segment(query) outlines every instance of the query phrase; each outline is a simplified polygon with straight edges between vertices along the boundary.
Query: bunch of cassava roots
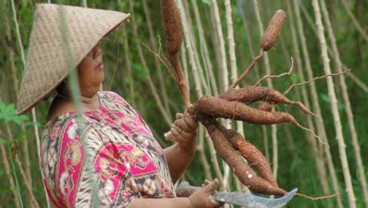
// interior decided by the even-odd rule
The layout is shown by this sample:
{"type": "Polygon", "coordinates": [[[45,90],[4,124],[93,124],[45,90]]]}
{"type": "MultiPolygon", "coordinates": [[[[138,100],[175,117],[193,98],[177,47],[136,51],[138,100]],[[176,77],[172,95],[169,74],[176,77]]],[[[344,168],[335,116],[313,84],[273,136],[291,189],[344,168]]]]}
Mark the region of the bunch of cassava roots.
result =
{"type": "MultiPolygon", "coordinates": [[[[289,100],[281,93],[275,90],[269,88],[257,86],[247,86],[236,89],[236,85],[241,81],[242,77],[218,97],[206,96],[201,97],[196,104],[191,104],[185,81],[178,56],[183,37],[183,28],[179,12],[174,0],[161,0],[161,11],[166,41],[168,60],[175,75],[175,79],[186,106],[186,111],[188,114],[196,117],[200,123],[204,125],[208,133],[214,144],[216,150],[219,155],[229,166],[234,173],[242,183],[254,192],[273,195],[283,195],[287,192],[278,186],[266,157],[256,147],[246,140],[242,135],[231,129],[225,127],[219,123],[218,118],[222,118],[242,121],[254,124],[275,124],[286,122],[299,125],[297,121],[291,114],[283,112],[273,112],[273,105],[278,103],[294,105],[299,108],[305,113],[313,115],[302,103],[289,100]],[[258,106],[254,108],[248,105],[255,102],[261,102],[258,106]],[[251,164],[255,171],[248,165],[251,164]]],[[[286,17],[285,12],[279,9],[273,16],[264,34],[261,39],[261,55],[270,49],[276,41],[286,17]]],[[[248,73],[251,68],[248,68],[244,74],[248,73]]]]}

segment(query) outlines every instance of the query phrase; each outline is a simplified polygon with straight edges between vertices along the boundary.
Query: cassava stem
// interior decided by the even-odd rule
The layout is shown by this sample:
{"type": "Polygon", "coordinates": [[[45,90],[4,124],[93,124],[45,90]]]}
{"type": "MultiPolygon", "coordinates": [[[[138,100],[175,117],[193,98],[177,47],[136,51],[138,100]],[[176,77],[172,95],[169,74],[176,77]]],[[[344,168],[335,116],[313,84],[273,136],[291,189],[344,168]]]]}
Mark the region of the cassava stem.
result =
{"type": "Polygon", "coordinates": [[[267,181],[272,185],[278,187],[276,180],[273,175],[273,173],[268,161],[261,151],[260,151],[252,144],[243,138],[243,136],[237,132],[231,129],[228,129],[223,126],[220,125],[219,128],[226,138],[231,144],[234,149],[239,151],[239,152],[248,162],[251,165],[255,168],[260,176],[261,177],[267,181]]]}
{"type": "Polygon", "coordinates": [[[276,41],[281,31],[283,23],[284,23],[286,19],[286,15],[284,11],[282,10],[278,10],[271,19],[267,28],[266,31],[261,38],[260,45],[261,49],[259,54],[252,62],[248,67],[239,77],[234,83],[230,85],[229,89],[232,89],[236,87],[249,73],[254,67],[262,58],[264,54],[264,51],[266,51],[270,50],[276,41]]]}
{"type": "Polygon", "coordinates": [[[275,124],[285,122],[289,122],[297,125],[297,122],[293,116],[287,113],[281,112],[269,112],[253,108],[241,102],[233,101],[228,101],[220,98],[207,96],[202,96],[198,102],[195,106],[195,109],[200,112],[211,116],[224,118],[237,120],[241,120],[249,123],[256,124],[275,124]]]}
{"type": "Polygon", "coordinates": [[[168,59],[172,66],[175,71],[175,75],[177,84],[184,101],[186,107],[191,106],[189,94],[188,90],[187,90],[183,72],[181,66],[178,55],[182,43],[183,37],[183,28],[181,19],[179,11],[174,0],[162,0],[161,5],[161,11],[163,24],[167,50],[168,52],[168,59]]]}
{"type": "Polygon", "coordinates": [[[267,101],[273,103],[281,103],[294,105],[298,107],[299,109],[308,114],[315,116],[312,112],[305,107],[301,102],[296,101],[292,101],[290,100],[281,93],[273,89],[265,87],[257,86],[247,86],[237,89],[229,89],[221,95],[220,94],[220,98],[230,101],[238,101],[246,103],[251,103],[262,100],[263,101],[267,101]]]}
{"type": "Polygon", "coordinates": [[[168,59],[172,65],[176,72],[176,76],[177,80],[176,81],[181,94],[183,99],[185,103],[185,106],[188,107],[192,105],[190,101],[189,93],[186,86],[186,83],[179,59],[180,58],[176,55],[170,55],[169,54],[168,59]]]}
{"type": "Polygon", "coordinates": [[[197,116],[201,123],[205,126],[207,131],[211,138],[219,155],[229,166],[234,173],[242,183],[246,186],[252,191],[259,193],[274,195],[283,195],[287,192],[278,187],[272,185],[267,181],[257,176],[255,172],[251,169],[242,157],[234,150],[229,141],[225,138],[225,134],[219,129],[219,125],[216,120],[202,114],[197,116]]]}

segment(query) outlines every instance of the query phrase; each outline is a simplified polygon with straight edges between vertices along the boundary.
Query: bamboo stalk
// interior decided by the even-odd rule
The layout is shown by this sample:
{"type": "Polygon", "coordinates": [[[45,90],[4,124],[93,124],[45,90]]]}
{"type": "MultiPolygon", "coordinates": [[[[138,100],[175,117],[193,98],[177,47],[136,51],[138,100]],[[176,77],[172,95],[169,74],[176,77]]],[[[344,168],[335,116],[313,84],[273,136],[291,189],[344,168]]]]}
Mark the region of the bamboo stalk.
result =
{"type": "MultiPolygon", "coordinates": [[[[230,0],[225,0],[224,5],[225,3],[225,16],[227,28],[227,38],[229,51],[230,71],[230,79],[235,80],[238,78],[238,74],[237,70],[238,70],[236,63],[235,45],[234,36],[233,21],[232,17],[231,2],[230,0]]],[[[225,172],[224,177],[226,180],[227,184],[225,184],[228,189],[231,190],[231,179],[233,176],[233,174],[230,174],[230,167],[226,164],[225,172]]],[[[236,121],[236,131],[240,133],[244,137],[244,133],[243,122],[239,121],[236,121]]],[[[228,82],[226,88],[228,88],[229,83],[228,82]]],[[[231,123],[228,124],[231,125],[231,123]]]]}
{"type": "MultiPolygon", "coordinates": [[[[275,125],[271,125],[271,129],[273,152],[273,157],[272,161],[273,165],[273,172],[275,179],[277,179],[278,165],[278,147],[277,130],[277,126],[275,125]]],[[[254,8],[256,16],[257,22],[259,28],[260,36],[262,36],[264,32],[263,28],[264,28],[261,18],[258,4],[258,0],[253,0],[254,8]]],[[[264,55],[265,66],[266,70],[266,74],[270,75],[271,74],[271,70],[269,58],[266,52],[264,55]]],[[[269,79],[268,78],[267,83],[268,87],[273,88],[272,83],[273,82],[269,79]]]]}
{"type": "Polygon", "coordinates": [[[211,92],[208,94],[211,95],[218,96],[219,93],[215,76],[213,72],[213,68],[211,60],[210,60],[208,47],[204,36],[204,32],[201,19],[199,13],[197,2],[197,0],[192,0],[192,9],[194,12],[196,23],[198,31],[200,47],[201,56],[203,57],[204,69],[205,73],[206,73],[209,80],[207,81],[208,85],[210,85],[211,92]]]}
{"type": "Polygon", "coordinates": [[[197,64],[196,65],[195,56],[196,56],[195,51],[192,47],[191,42],[190,31],[185,12],[185,9],[182,0],[178,0],[177,3],[178,8],[180,12],[180,14],[182,21],[184,33],[184,41],[188,55],[189,59],[189,63],[192,69],[195,86],[195,90],[198,98],[203,96],[203,92],[201,87],[201,83],[199,77],[199,68],[197,64]]]}
{"type": "MultiPolygon", "coordinates": [[[[234,83],[238,78],[238,72],[236,55],[235,46],[234,34],[233,23],[232,14],[231,1],[229,0],[225,0],[224,4],[225,6],[226,19],[227,27],[227,37],[229,50],[230,70],[230,78],[234,83]]],[[[244,131],[243,122],[239,121],[236,121],[236,130],[239,134],[244,135],[244,131]]],[[[237,177],[233,174],[232,174],[234,178],[236,186],[234,186],[238,189],[240,189],[241,185],[239,184],[241,184],[237,177]]],[[[229,182],[229,186],[229,187],[231,191],[231,182],[229,182]]],[[[231,180],[231,175],[229,175],[229,181],[231,180]]]]}
{"type": "MultiPolygon", "coordinates": [[[[232,12],[231,5],[231,1],[229,0],[225,0],[225,9],[226,13],[227,29],[228,35],[227,35],[229,50],[230,65],[231,73],[230,77],[232,81],[233,82],[234,82],[238,79],[236,54],[235,49],[234,32],[233,27],[232,12]]],[[[236,126],[237,132],[241,134],[242,135],[244,135],[244,131],[243,124],[241,121],[236,121],[236,126]]]]}
{"type": "MultiPolygon", "coordinates": [[[[359,87],[366,93],[368,93],[368,85],[367,85],[357,77],[351,72],[346,74],[348,75],[347,76],[359,87]]],[[[317,37],[317,32],[314,26],[314,24],[311,17],[303,4],[300,4],[300,9],[301,7],[304,16],[307,21],[308,25],[312,28],[312,30],[316,35],[317,37]]],[[[328,51],[331,57],[334,58],[333,54],[330,48],[328,48],[328,51]]],[[[342,64],[344,68],[348,68],[343,62],[342,64]]]]}
{"type": "MultiPolygon", "coordinates": [[[[88,7],[87,0],[82,0],[82,4],[84,7],[88,7]]],[[[50,1],[51,0],[47,0],[49,1],[50,1]]],[[[51,2],[49,2],[49,3],[50,3],[51,2]]]]}
{"type": "Polygon", "coordinates": [[[343,5],[345,9],[345,10],[352,21],[353,24],[363,39],[368,42],[368,35],[359,22],[353,13],[350,9],[347,1],[345,0],[341,0],[341,2],[343,5]]]}
{"type": "MultiPolygon", "coordinates": [[[[251,57],[255,57],[255,53],[253,49],[253,42],[251,36],[250,30],[247,21],[246,17],[242,9],[240,8],[244,6],[242,0],[237,0],[237,6],[243,22],[243,24],[247,33],[248,46],[250,54],[251,57]]],[[[270,160],[269,146],[268,137],[268,133],[267,128],[266,126],[262,126],[262,136],[264,147],[265,157],[266,157],[269,162],[270,160]]],[[[257,65],[254,65],[255,71],[255,79],[257,80],[261,79],[260,78],[259,70],[257,65]]],[[[249,67],[243,74],[243,76],[248,74],[250,72],[249,67]]],[[[235,82],[233,82],[232,86],[237,83],[235,82]]]]}
{"type": "MultiPolygon", "coordinates": [[[[23,179],[25,185],[28,191],[28,192],[32,193],[32,189],[31,185],[28,181],[27,177],[24,171],[20,160],[19,161],[19,157],[20,156],[16,155],[15,160],[16,164],[18,165],[19,171],[23,179]]],[[[40,207],[34,195],[33,194],[29,195],[31,196],[31,203],[33,204],[27,204],[30,205],[32,208],[34,204],[37,208],[39,208],[40,207]]]]}
{"type": "Polygon", "coordinates": [[[221,79],[220,86],[220,90],[221,92],[225,91],[228,87],[229,86],[228,77],[228,71],[226,54],[225,49],[225,44],[221,25],[220,14],[217,2],[216,0],[211,0],[211,7],[213,10],[214,17],[215,23],[215,28],[218,39],[217,40],[219,43],[220,52],[220,56],[221,60],[219,70],[219,75],[221,79]]]}
{"type": "MultiPolygon", "coordinates": [[[[350,133],[354,150],[355,157],[357,164],[360,184],[362,188],[363,192],[363,197],[367,208],[368,206],[368,193],[367,184],[364,167],[362,160],[359,144],[358,138],[354,122],[354,117],[348,92],[347,87],[344,76],[339,76],[339,83],[341,87],[343,99],[345,104],[345,110],[347,115],[347,119],[350,130],[350,133]]],[[[342,66],[339,51],[336,43],[336,39],[332,28],[325,2],[321,0],[321,8],[328,32],[331,46],[334,54],[335,60],[336,69],[338,73],[342,72],[342,66]]]]}
{"type": "MultiPolygon", "coordinates": [[[[307,41],[304,32],[303,27],[304,29],[303,23],[301,19],[300,6],[300,0],[294,0],[293,5],[296,16],[297,23],[301,46],[302,46],[302,52],[304,57],[305,67],[307,74],[309,80],[312,80],[314,76],[313,75],[310,58],[307,48],[307,41]]],[[[312,102],[313,110],[317,116],[316,121],[317,131],[321,138],[327,141],[327,136],[324,124],[324,120],[322,115],[320,106],[318,102],[318,95],[316,86],[314,82],[310,82],[310,91],[312,98],[312,102]]],[[[339,185],[337,177],[330,150],[325,144],[323,147],[326,156],[328,168],[330,173],[329,176],[331,177],[332,181],[333,188],[335,193],[339,193],[339,185]]],[[[343,208],[341,196],[339,194],[336,198],[338,207],[343,208]]]]}
{"type": "MultiPolygon", "coordinates": [[[[23,45],[20,33],[19,26],[17,19],[16,11],[15,9],[14,0],[12,0],[10,1],[15,25],[17,40],[20,51],[23,68],[25,65],[25,55],[23,47],[23,45]]],[[[42,174],[41,166],[40,147],[40,138],[37,123],[36,125],[37,121],[36,115],[35,108],[32,108],[32,118],[35,136],[37,148],[39,162],[39,166],[41,174],[42,174]]],[[[24,147],[25,151],[28,151],[28,145],[26,141],[25,143],[26,147],[24,147]]],[[[30,178],[31,180],[30,170],[27,177],[28,178],[30,178]]],[[[27,162],[28,159],[26,159],[26,165],[28,162],[29,165],[29,161],[27,162]]],[[[30,193],[32,198],[33,193],[31,192],[30,193]]],[[[32,182],[30,179],[30,181],[32,187],[32,182]]]]}
{"type": "MultiPolygon", "coordinates": [[[[33,193],[32,189],[32,185],[29,180],[27,175],[23,168],[22,164],[19,159],[19,157],[17,153],[15,153],[15,161],[18,167],[18,169],[22,177],[24,183],[28,192],[27,192],[29,196],[30,199],[26,199],[30,201],[30,204],[27,204],[31,207],[35,207],[39,208],[39,205],[33,193]]],[[[6,125],[7,132],[10,139],[11,140],[13,141],[13,137],[14,139],[12,132],[8,123],[6,125]]]]}
{"type": "MultiPolygon", "coordinates": [[[[199,56],[194,52],[196,52],[192,47],[191,42],[191,38],[190,31],[186,16],[185,11],[184,5],[182,0],[178,0],[177,3],[178,8],[181,16],[184,32],[184,36],[186,48],[187,51],[189,56],[189,61],[190,65],[192,68],[195,87],[197,93],[197,97],[199,98],[203,96],[202,88],[202,84],[200,82],[198,74],[198,67],[195,60],[195,56],[199,56]]],[[[221,184],[223,184],[223,176],[221,172],[220,166],[217,158],[215,149],[213,144],[211,140],[207,139],[212,161],[216,176],[217,177],[219,181],[222,188],[221,184]]],[[[204,161],[205,155],[204,148],[202,152],[201,150],[199,153],[204,155],[201,156],[202,160],[203,163],[204,161]]],[[[201,141],[201,137],[199,143],[201,144],[205,141],[201,141]]]]}
{"type": "MultiPolygon", "coordinates": [[[[348,195],[349,205],[351,207],[356,207],[356,201],[353,190],[351,177],[346,154],[346,149],[345,151],[346,146],[344,140],[341,123],[340,116],[338,111],[337,100],[334,88],[334,83],[331,77],[326,77],[329,95],[331,99],[331,104],[332,112],[334,119],[336,138],[338,142],[340,160],[345,181],[346,191],[348,195]]],[[[315,15],[318,34],[318,38],[321,46],[321,56],[323,60],[323,63],[325,74],[331,74],[331,72],[325,37],[321,14],[318,0],[313,0],[312,3],[314,10],[315,15]]]]}
{"type": "MultiPolygon", "coordinates": [[[[197,152],[199,153],[200,160],[205,174],[205,178],[211,180],[213,179],[211,174],[211,170],[205,153],[205,146],[204,142],[205,136],[205,132],[204,127],[200,125],[199,127],[198,134],[197,138],[198,138],[197,152]]],[[[181,61],[186,79],[187,83],[189,83],[188,80],[188,63],[186,54],[187,54],[186,48],[182,44],[182,54],[181,52],[182,57],[181,61]]],[[[189,85],[187,86],[188,88],[189,86],[189,85]]],[[[188,89],[189,92],[189,87],[188,89]]]]}
{"type": "MultiPolygon", "coordinates": [[[[14,57],[15,53],[13,47],[8,47],[9,49],[9,59],[11,72],[11,76],[13,84],[14,94],[16,98],[18,94],[18,83],[17,74],[14,57]]],[[[32,185],[32,180],[30,168],[31,167],[28,146],[28,140],[26,139],[21,142],[23,155],[24,166],[27,178],[30,182],[32,185]]],[[[11,35],[11,31],[8,17],[7,17],[6,13],[4,13],[3,18],[4,18],[6,34],[7,37],[9,42],[14,42],[10,39],[12,39],[11,35]]],[[[25,129],[26,131],[23,121],[21,124],[21,129],[24,133],[25,129]]],[[[8,1],[4,0],[3,7],[5,7],[7,2],[8,1]]]]}
{"type": "MultiPolygon", "coordinates": [[[[133,81],[133,76],[131,60],[130,54],[131,50],[130,49],[130,45],[127,38],[123,38],[123,42],[124,56],[125,69],[127,70],[127,75],[131,81],[132,79],[133,81]]],[[[133,82],[128,82],[128,90],[130,95],[132,95],[131,98],[130,102],[134,105],[132,106],[137,106],[136,103],[135,99],[133,95],[135,94],[134,86],[133,82]]],[[[123,35],[125,37],[127,37],[126,29],[124,28],[122,29],[123,35]]]]}
{"type": "Polygon", "coordinates": [[[226,17],[227,27],[227,37],[229,49],[230,69],[231,73],[230,77],[233,82],[237,80],[238,76],[237,69],[237,63],[235,49],[234,33],[233,28],[232,12],[231,5],[231,1],[229,0],[225,0],[226,17]]]}
{"type": "MultiPolygon", "coordinates": [[[[330,191],[327,182],[326,174],[327,175],[322,156],[324,152],[320,152],[317,146],[316,142],[314,138],[311,134],[307,134],[308,141],[312,149],[315,161],[316,167],[316,171],[319,177],[321,183],[322,189],[324,195],[328,195],[330,191]]],[[[297,38],[294,20],[294,16],[292,10],[291,1],[287,1],[287,6],[289,13],[290,26],[292,41],[293,54],[295,54],[296,66],[297,71],[301,82],[305,81],[304,75],[302,70],[302,66],[301,55],[297,38]]],[[[311,105],[308,98],[309,97],[305,86],[300,87],[302,95],[303,102],[308,109],[311,109],[311,105]]],[[[306,117],[308,126],[313,132],[315,131],[314,127],[313,122],[310,116],[306,117]]],[[[330,204],[329,206],[331,206],[331,202],[330,204]]]]}
{"type": "Polygon", "coordinates": [[[208,162],[205,152],[205,147],[204,140],[206,132],[203,126],[200,126],[199,129],[199,135],[198,133],[199,138],[199,142],[197,150],[201,153],[199,155],[202,164],[206,179],[213,180],[213,178],[211,174],[211,168],[208,162]]]}
{"type": "MultiPolygon", "coordinates": [[[[214,25],[217,36],[216,35],[219,45],[219,52],[221,60],[220,61],[219,73],[220,77],[219,81],[220,89],[222,92],[228,89],[229,83],[228,79],[229,75],[227,63],[227,59],[225,47],[225,42],[221,24],[220,13],[218,5],[216,0],[212,0],[211,3],[211,8],[213,12],[213,15],[215,23],[214,25]]],[[[229,185],[229,180],[230,169],[228,165],[223,161],[222,162],[224,176],[223,174],[224,181],[223,179],[223,189],[227,189],[229,185]]],[[[230,122],[229,120],[225,120],[223,121],[225,126],[230,127],[230,122]]]]}
{"type": "MultiPolygon", "coordinates": [[[[251,58],[252,57],[256,57],[253,47],[253,39],[250,31],[252,30],[250,29],[245,15],[243,10],[240,8],[243,7],[243,0],[237,0],[237,7],[239,8],[238,10],[241,16],[243,24],[247,34],[246,37],[247,37],[248,45],[249,50],[251,58]]],[[[255,79],[258,80],[260,79],[260,76],[258,66],[254,66],[255,70],[255,79]]]]}
{"type": "MultiPolygon", "coordinates": [[[[368,86],[355,75],[354,74],[350,72],[351,73],[347,73],[347,76],[358,86],[366,93],[368,93],[368,86]]],[[[346,68],[347,68],[343,63],[341,64],[346,68]]]]}
{"type": "MultiPolygon", "coordinates": [[[[143,70],[147,73],[147,77],[146,80],[156,103],[167,125],[169,126],[172,124],[172,120],[164,107],[155,85],[153,81],[151,75],[150,77],[148,66],[143,53],[142,47],[140,44],[136,44],[136,48],[138,52],[138,55],[142,64],[143,70]]],[[[138,31],[137,24],[135,20],[135,18],[131,18],[132,30],[132,32],[133,36],[138,37],[138,31]]],[[[130,8],[130,10],[133,14],[134,10],[134,2],[135,1],[131,0],[129,2],[130,8]]]]}
{"type": "MultiPolygon", "coordinates": [[[[178,1],[179,9],[182,16],[183,23],[184,29],[184,33],[185,41],[189,55],[189,59],[192,66],[194,65],[196,70],[193,70],[194,73],[193,76],[196,76],[196,75],[201,78],[201,79],[194,77],[195,81],[196,91],[200,90],[201,94],[198,94],[198,98],[203,96],[202,90],[202,86],[206,86],[203,77],[200,77],[202,75],[200,74],[196,74],[198,73],[200,68],[196,68],[199,67],[199,60],[197,51],[195,50],[195,46],[194,42],[195,42],[193,33],[190,29],[190,24],[187,23],[190,22],[190,18],[185,15],[185,8],[182,1],[178,1]]],[[[225,167],[224,175],[223,176],[221,171],[213,144],[211,140],[207,140],[208,142],[209,149],[211,154],[211,160],[213,161],[214,165],[215,173],[220,182],[220,188],[223,190],[227,189],[226,188],[226,184],[225,177],[227,172],[225,167]]]]}
{"type": "MultiPolygon", "coordinates": [[[[201,85],[202,90],[205,94],[209,94],[210,88],[208,81],[209,80],[205,78],[205,71],[207,75],[207,69],[204,69],[203,71],[202,63],[201,65],[198,49],[198,45],[196,41],[195,35],[193,31],[192,25],[194,25],[192,21],[191,15],[189,9],[189,5],[187,1],[183,1],[184,8],[187,24],[188,25],[189,37],[191,47],[194,51],[194,61],[196,65],[197,67],[198,65],[198,71],[196,76],[198,76],[198,79],[201,85]]],[[[198,25],[197,28],[199,27],[198,25]]]]}

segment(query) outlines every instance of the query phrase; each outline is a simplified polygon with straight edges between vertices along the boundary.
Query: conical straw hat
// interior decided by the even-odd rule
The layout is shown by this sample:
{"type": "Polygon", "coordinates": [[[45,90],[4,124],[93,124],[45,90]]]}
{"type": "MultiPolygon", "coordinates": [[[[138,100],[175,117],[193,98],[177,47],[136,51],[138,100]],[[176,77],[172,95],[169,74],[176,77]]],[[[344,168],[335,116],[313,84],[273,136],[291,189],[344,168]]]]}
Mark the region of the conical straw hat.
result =
{"type": "Polygon", "coordinates": [[[49,4],[38,4],[36,8],[33,26],[31,31],[29,49],[24,72],[18,97],[17,107],[18,115],[27,111],[55,89],[69,73],[71,69],[76,67],[91,50],[102,39],[111,31],[128,18],[131,15],[120,12],[79,7],[49,4]]]}

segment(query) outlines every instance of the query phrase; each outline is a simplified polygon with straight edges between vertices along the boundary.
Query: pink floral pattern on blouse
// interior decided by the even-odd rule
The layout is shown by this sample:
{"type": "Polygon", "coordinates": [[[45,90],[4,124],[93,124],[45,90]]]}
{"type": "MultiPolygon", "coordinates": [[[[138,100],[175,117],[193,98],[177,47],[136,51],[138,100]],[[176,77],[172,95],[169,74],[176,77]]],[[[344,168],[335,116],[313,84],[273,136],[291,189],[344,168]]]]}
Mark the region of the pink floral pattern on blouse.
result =
{"type": "Polygon", "coordinates": [[[159,198],[166,197],[174,197],[173,186],[166,160],[161,147],[154,138],[149,128],[138,113],[120,96],[112,92],[99,92],[100,106],[98,110],[85,112],[79,116],[73,112],[64,114],[48,122],[44,129],[41,153],[41,160],[44,182],[51,207],[128,207],[134,198],[141,197],[159,198]]]}

